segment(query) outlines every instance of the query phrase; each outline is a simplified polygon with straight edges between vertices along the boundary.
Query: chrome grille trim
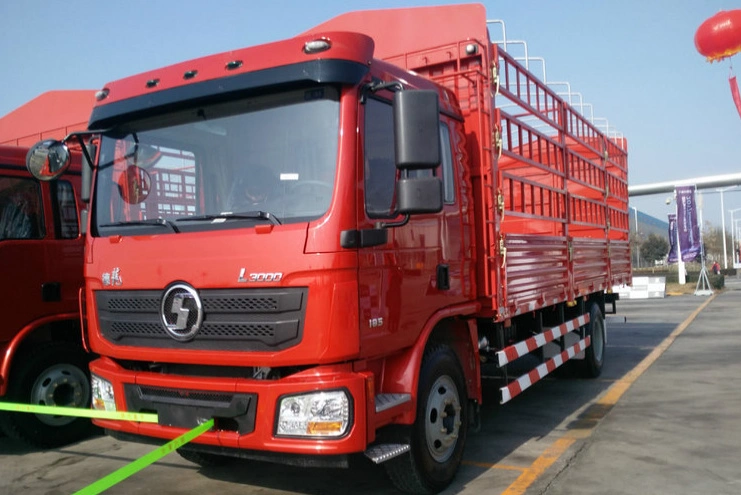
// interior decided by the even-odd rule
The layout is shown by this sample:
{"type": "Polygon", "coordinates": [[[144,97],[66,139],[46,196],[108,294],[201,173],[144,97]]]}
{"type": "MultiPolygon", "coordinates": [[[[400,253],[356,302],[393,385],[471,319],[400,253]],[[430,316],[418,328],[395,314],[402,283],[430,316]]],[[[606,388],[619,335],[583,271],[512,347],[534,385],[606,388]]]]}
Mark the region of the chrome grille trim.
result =
{"type": "Polygon", "coordinates": [[[198,291],[203,303],[204,319],[201,329],[191,342],[177,342],[168,336],[160,320],[160,308],[163,291],[136,291],[106,290],[96,291],[95,296],[100,332],[105,339],[116,345],[178,349],[247,351],[271,351],[284,349],[297,345],[302,338],[308,288],[279,288],[275,289],[215,289],[198,291]]]}

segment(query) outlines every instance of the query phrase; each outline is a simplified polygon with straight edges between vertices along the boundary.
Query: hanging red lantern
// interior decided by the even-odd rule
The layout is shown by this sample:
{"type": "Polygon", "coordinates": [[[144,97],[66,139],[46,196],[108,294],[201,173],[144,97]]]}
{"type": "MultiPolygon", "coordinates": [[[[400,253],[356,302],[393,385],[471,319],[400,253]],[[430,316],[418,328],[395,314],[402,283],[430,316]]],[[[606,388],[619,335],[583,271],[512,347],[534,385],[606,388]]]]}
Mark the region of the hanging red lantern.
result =
{"type": "MultiPolygon", "coordinates": [[[[697,51],[706,57],[707,61],[712,62],[721,60],[732,56],[741,51],[741,9],[729,11],[721,11],[706,20],[700,25],[695,34],[694,41],[697,51]]],[[[737,81],[730,65],[729,83],[734,103],[739,114],[741,117],[741,98],[737,81]]]]}

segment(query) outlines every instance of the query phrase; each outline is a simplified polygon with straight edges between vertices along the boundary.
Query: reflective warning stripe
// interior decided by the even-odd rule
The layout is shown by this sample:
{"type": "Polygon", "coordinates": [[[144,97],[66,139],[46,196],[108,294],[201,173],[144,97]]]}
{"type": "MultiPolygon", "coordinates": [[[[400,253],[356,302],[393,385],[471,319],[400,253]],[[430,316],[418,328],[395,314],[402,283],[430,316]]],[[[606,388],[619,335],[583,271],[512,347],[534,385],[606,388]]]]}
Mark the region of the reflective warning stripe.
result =
{"type": "Polygon", "coordinates": [[[73,495],[96,495],[117,484],[189,442],[211,429],[214,425],[214,419],[209,420],[166,444],[97,481],[77,492],[73,495]]]}
{"type": "Polygon", "coordinates": [[[589,322],[589,315],[585,314],[555,327],[549,329],[532,337],[511,346],[507,347],[496,353],[497,365],[500,367],[539,348],[569,332],[576,330],[589,322]]]}
{"type": "Polygon", "coordinates": [[[82,417],[98,419],[120,420],[150,423],[158,423],[158,415],[154,413],[135,413],[129,412],[107,411],[69,407],[47,406],[14,403],[0,402],[0,410],[15,412],[19,412],[41,414],[45,414],[57,416],[65,416],[82,417]]]}
{"type": "Polygon", "coordinates": [[[501,398],[500,403],[504,404],[546,376],[567,361],[579,353],[583,351],[589,346],[591,341],[589,336],[576,344],[538,366],[529,372],[521,376],[506,386],[500,388],[501,398]]]}

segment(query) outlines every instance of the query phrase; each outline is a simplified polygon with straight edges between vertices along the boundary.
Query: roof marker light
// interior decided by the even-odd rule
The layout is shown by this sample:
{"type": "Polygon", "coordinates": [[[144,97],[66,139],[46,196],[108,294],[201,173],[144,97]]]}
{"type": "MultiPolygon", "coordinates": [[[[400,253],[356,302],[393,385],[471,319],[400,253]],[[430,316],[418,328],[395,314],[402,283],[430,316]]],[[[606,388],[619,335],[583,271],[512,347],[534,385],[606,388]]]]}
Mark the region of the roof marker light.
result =
{"type": "Polygon", "coordinates": [[[313,54],[322,52],[327,50],[331,48],[331,44],[329,40],[325,39],[319,39],[306,42],[303,49],[304,53],[309,54],[313,54]]]}
{"type": "Polygon", "coordinates": [[[103,88],[103,89],[98,91],[95,93],[95,97],[96,101],[101,101],[105,99],[109,94],[109,89],[107,88],[103,88]]]}
{"type": "Polygon", "coordinates": [[[151,79],[146,82],[146,86],[147,88],[151,88],[155,87],[159,84],[160,80],[157,78],[153,79],[151,79]]]}
{"type": "Polygon", "coordinates": [[[188,70],[190,71],[186,71],[183,76],[183,79],[187,79],[186,80],[194,78],[198,73],[198,71],[196,70],[188,70]]]}
{"type": "Polygon", "coordinates": [[[225,67],[228,70],[232,70],[237,69],[241,67],[243,63],[241,60],[234,60],[229,62],[228,62],[225,67]]]}

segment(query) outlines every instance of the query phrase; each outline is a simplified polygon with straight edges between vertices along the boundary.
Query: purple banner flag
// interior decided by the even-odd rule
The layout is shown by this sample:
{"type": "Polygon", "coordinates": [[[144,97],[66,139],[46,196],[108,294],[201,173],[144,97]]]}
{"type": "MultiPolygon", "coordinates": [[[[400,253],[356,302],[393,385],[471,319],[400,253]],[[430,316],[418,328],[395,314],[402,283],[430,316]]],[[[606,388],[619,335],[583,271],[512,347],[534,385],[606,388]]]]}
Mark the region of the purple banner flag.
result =
{"type": "Polygon", "coordinates": [[[667,263],[672,264],[677,262],[676,239],[677,239],[676,228],[676,214],[668,214],[669,229],[669,233],[668,231],[670,248],[668,254],[667,263]]]}
{"type": "Polygon", "coordinates": [[[679,241],[682,260],[686,262],[692,261],[701,253],[701,241],[700,230],[697,219],[697,211],[695,199],[695,186],[676,187],[677,213],[677,228],[679,232],[679,241]]]}

